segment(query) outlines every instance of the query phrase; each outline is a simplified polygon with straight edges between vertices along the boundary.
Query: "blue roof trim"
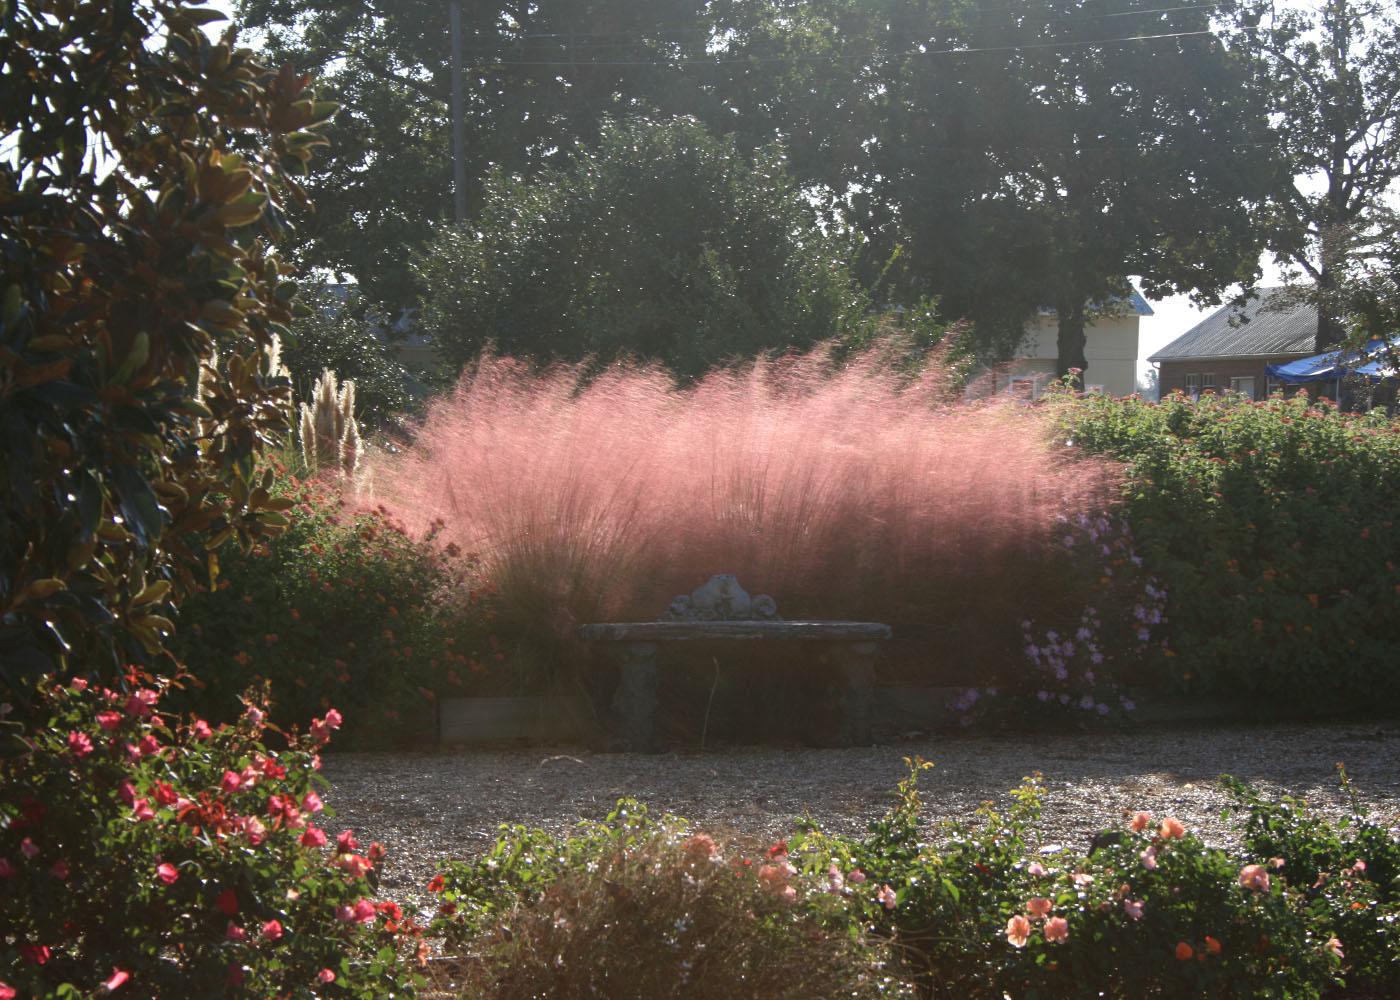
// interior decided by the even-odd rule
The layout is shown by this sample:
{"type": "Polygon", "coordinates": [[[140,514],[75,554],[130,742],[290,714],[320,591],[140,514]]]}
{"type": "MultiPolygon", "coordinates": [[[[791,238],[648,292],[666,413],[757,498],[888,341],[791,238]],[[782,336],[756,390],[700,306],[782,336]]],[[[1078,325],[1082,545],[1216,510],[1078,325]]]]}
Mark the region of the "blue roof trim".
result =
{"type": "Polygon", "coordinates": [[[1136,288],[1131,288],[1129,297],[1129,302],[1137,314],[1141,316],[1149,316],[1154,315],[1154,311],[1148,302],[1139,292],[1136,288]]]}

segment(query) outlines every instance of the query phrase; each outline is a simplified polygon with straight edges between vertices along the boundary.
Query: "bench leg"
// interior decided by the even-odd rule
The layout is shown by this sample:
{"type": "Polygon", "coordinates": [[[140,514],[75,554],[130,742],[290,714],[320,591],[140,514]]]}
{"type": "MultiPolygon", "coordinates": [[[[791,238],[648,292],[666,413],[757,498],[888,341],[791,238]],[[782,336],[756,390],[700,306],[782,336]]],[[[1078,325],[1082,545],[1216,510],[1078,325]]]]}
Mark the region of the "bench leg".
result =
{"type": "Polygon", "coordinates": [[[656,711],[658,706],[657,687],[657,643],[618,643],[613,646],[612,655],[620,670],[620,680],[614,697],[613,706],[620,720],[622,740],[627,750],[654,754],[658,749],[655,732],[656,711]]]}
{"type": "Polygon", "coordinates": [[[878,647],[874,642],[841,643],[832,650],[838,669],[838,681],[841,712],[841,744],[848,746],[869,746],[872,741],[872,728],[875,658],[878,647]]]}

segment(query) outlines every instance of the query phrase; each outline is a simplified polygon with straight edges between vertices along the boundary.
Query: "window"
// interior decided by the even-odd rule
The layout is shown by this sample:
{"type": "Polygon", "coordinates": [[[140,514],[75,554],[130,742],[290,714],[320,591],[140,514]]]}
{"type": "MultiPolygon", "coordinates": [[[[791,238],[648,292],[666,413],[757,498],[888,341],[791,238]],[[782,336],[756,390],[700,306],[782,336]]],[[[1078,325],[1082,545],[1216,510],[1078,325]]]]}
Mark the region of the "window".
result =
{"type": "Polygon", "coordinates": [[[1202,379],[1200,387],[1201,391],[1216,391],[1219,386],[1218,378],[1216,373],[1206,373],[1201,376],[1202,379]]]}
{"type": "Polygon", "coordinates": [[[1230,386],[1231,392],[1241,394],[1252,400],[1256,398],[1255,393],[1255,377],[1232,377],[1230,380],[1230,386]]]}
{"type": "Polygon", "coordinates": [[[1194,400],[1198,398],[1200,394],[1202,383],[1202,375],[1199,373],[1190,373],[1185,376],[1185,391],[1188,396],[1194,400]]]}

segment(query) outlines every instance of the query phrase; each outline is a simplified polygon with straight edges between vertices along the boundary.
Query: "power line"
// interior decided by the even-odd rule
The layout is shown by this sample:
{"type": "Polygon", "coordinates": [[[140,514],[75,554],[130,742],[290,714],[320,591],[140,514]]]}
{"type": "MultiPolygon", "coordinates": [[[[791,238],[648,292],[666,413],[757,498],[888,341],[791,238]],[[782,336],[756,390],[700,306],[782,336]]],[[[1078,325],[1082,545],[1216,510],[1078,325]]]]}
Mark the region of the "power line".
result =
{"type": "MultiPolygon", "coordinates": [[[[696,27],[634,32],[591,32],[575,31],[529,32],[511,36],[504,40],[504,44],[534,39],[566,39],[589,47],[619,47],[666,39],[666,36],[716,35],[713,27],[696,27]],[[621,38],[619,42],[577,42],[578,39],[621,38]]],[[[1190,11],[1216,11],[1228,4],[1218,1],[1214,2],[1096,13],[1089,13],[1067,17],[1051,17],[1036,20],[1036,25],[1076,25],[1105,19],[1190,11]]],[[[966,21],[949,21],[947,27],[964,27],[975,21],[984,21],[983,14],[1016,14],[1025,9],[1019,5],[999,8],[971,11],[966,21]]]]}
{"type": "MultiPolygon", "coordinates": [[[[935,49],[918,48],[895,53],[873,53],[858,55],[792,55],[773,57],[655,60],[621,60],[561,59],[556,60],[488,59],[476,67],[478,71],[498,66],[576,68],[584,66],[601,67],[659,67],[743,65],[806,63],[834,63],[855,59],[912,57],[919,56],[958,56],[1055,48],[1074,48],[1206,36],[1218,37],[1221,32],[1210,28],[1190,31],[1076,40],[1053,40],[993,46],[935,49]]],[[[1242,32],[1262,30],[1256,26],[1230,30],[1242,32]]]]}

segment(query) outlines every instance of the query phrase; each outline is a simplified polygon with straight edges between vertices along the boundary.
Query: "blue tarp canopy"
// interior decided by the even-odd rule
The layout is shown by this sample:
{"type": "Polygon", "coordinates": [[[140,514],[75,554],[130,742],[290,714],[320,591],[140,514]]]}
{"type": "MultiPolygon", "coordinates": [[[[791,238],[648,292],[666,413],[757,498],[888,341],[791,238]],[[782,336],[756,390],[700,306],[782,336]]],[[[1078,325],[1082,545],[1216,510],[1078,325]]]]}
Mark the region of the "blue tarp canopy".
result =
{"type": "MultiPolygon", "coordinates": [[[[1386,363],[1382,340],[1373,340],[1360,352],[1344,352],[1336,350],[1286,363],[1266,366],[1267,374],[1275,380],[1292,385],[1335,381],[1352,375],[1361,376],[1375,383],[1397,378],[1397,370],[1386,363]]],[[[1400,339],[1392,342],[1392,348],[1400,350],[1400,339]]]]}

